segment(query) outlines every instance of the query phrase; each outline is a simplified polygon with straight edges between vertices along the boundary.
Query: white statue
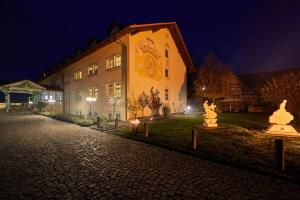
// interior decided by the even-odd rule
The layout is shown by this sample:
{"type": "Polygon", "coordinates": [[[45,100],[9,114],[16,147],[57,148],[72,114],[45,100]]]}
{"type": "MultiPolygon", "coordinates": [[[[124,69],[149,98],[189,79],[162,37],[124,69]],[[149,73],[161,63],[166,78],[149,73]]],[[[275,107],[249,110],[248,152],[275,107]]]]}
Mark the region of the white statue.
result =
{"type": "Polygon", "coordinates": [[[216,107],[217,106],[212,103],[211,105],[208,105],[208,101],[206,100],[203,105],[204,110],[205,112],[203,116],[204,118],[204,124],[202,124],[206,127],[216,127],[218,126],[216,122],[217,122],[217,113],[215,111],[216,107]]]}
{"type": "Polygon", "coordinates": [[[268,128],[267,133],[276,134],[280,134],[284,135],[289,134],[297,134],[297,132],[291,125],[287,125],[295,118],[288,112],[287,112],[285,107],[286,107],[287,100],[282,100],[284,101],[280,104],[279,109],[274,112],[273,113],[269,118],[269,123],[271,123],[271,126],[268,128]]]}

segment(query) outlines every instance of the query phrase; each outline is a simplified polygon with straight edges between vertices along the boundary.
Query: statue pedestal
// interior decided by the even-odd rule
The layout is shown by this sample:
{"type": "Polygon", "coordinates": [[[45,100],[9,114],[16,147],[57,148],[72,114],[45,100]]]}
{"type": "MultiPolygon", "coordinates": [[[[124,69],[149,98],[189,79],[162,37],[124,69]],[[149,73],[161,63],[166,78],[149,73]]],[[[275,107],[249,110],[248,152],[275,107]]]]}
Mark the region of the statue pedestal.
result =
{"type": "Polygon", "coordinates": [[[204,119],[204,121],[203,126],[206,127],[210,128],[214,127],[218,127],[218,124],[216,123],[217,121],[217,119],[204,119]]]}
{"type": "Polygon", "coordinates": [[[266,132],[272,134],[277,134],[275,135],[281,134],[285,135],[286,134],[299,135],[295,129],[290,125],[284,125],[277,124],[273,125],[269,126],[269,127],[266,132]]]}

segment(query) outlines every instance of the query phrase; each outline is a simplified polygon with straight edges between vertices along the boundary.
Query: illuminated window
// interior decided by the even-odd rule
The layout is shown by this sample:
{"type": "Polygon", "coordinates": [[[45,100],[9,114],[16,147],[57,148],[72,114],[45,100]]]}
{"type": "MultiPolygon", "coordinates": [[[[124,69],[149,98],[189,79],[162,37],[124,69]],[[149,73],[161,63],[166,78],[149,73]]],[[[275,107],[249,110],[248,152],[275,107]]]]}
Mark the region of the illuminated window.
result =
{"type": "Polygon", "coordinates": [[[107,84],[107,97],[113,97],[114,95],[114,89],[113,84],[107,84]]]}
{"type": "Polygon", "coordinates": [[[90,88],[89,89],[89,96],[92,97],[97,98],[98,94],[98,89],[94,87],[90,88]]]}
{"type": "Polygon", "coordinates": [[[168,78],[169,76],[169,74],[168,69],[165,69],[165,77],[168,78]]]}
{"type": "Polygon", "coordinates": [[[76,71],[74,74],[74,80],[78,80],[82,79],[82,72],[80,71],[76,71]]]}
{"type": "Polygon", "coordinates": [[[118,55],[113,56],[106,59],[106,68],[107,70],[119,67],[121,66],[121,57],[118,53],[118,55]]]}
{"type": "Polygon", "coordinates": [[[167,89],[165,89],[165,100],[169,100],[169,90],[167,89]]]}
{"type": "Polygon", "coordinates": [[[122,56],[118,55],[114,57],[114,62],[115,60],[114,67],[120,67],[121,65],[121,57],[122,56]]]}
{"type": "Polygon", "coordinates": [[[121,97],[121,84],[118,83],[116,84],[115,85],[114,97],[121,97]]]}
{"type": "Polygon", "coordinates": [[[98,68],[99,67],[95,64],[94,64],[88,67],[88,73],[89,77],[90,75],[94,75],[97,74],[98,68]]]}
{"type": "Polygon", "coordinates": [[[115,58],[111,57],[107,59],[106,62],[106,69],[108,70],[114,68],[114,59],[115,58]]]}

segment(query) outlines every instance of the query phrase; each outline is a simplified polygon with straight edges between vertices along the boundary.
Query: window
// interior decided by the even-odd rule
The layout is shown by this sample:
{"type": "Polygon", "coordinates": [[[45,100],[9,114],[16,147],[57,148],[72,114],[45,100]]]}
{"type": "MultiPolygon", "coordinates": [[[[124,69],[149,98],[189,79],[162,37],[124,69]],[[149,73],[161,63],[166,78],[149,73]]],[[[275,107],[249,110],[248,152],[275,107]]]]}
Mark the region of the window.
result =
{"type": "Polygon", "coordinates": [[[115,83],[115,87],[114,96],[117,97],[121,97],[121,84],[117,83],[116,85],[115,83]]]}
{"type": "Polygon", "coordinates": [[[114,67],[120,67],[121,65],[121,57],[122,56],[118,55],[114,57],[114,62],[115,60],[114,67]]]}
{"type": "Polygon", "coordinates": [[[71,91],[67,90],[66,90],[64,94],[65,94],[65,99],[67,103],[70,102],[71,98],[71,91]]]}
{"type": "Polygon", "coordinates": [[[114,68],[114,58],[112,57],[110,58],[108,58],[106,62],[106,69],[108,70],[114,68]]]}
{"type": "Polygon", "coordinates": [[[56,85],[59,86],[61,85],[61,83],[60,79],[57,79],[56,81],[56,85]]]}
{"type": "Polygon", "coordinates": [[[79,88],[79,90],[76,90],[75,93],[75,97],[76,101],[81,101],[82,99],[82,92],[79,88]]]}
{"type": "Polygon", "coordinates": [[[165,100],[169,100],[169,90],[167,89],[165,89],[165,100]]]}
{"type": "Polygon", "coordinates": [[[120,83],[109,83],[111,84],[107,84],[107,97],[121,97],[122,95],[122,89],[121,89],[122,87],[120,83]]]}
{"type": "Polygon", "coordinates": [[[165,77],[168,78],[169,76],[168,69],[165,69],[165,77]]]}
{"type": "Polygon", "coordinates": [[[43,93],[44,98],[42,99],[47,100],[48,100],[48,93],[43,93]]]}
{"type": "Polygon", "coordinates": [[[94,64],[88,67],[88,76],[94,75],[97,74],[98,68],[99,67],[95,64],[94,64]]]}
{"type": "Polygon", "coordinates": [[[165,57],[168,58],[169,57],[169,53],[167,49],[165,49],[165,57]]]}
{"type": "Polygon", "coordinates": [[[82,72],[80,71],[78,71],[74,73],[74,80],[78,80],[82,79],[82,72]]]}
{"type": "Polygon", "coordinates": [[[107,84],[107,97],[113,97],[114,95],[114,89],[113,84],[107,84]]]}
{"type": "Polygon", "coordinates": [[[94,87],[93,87],[89,89],[89,96],[92,97],[97,98],[98,94],[98,89],[94,87]]]}
{"type": "Polygon", "coordinates": [[[116,112],[115,116],[116,114],[115,118],[119,120],[121,119],[121,116],[119,112],[116,112]]]}
{"type": "Polygon", "coordinates": [[[117,55],[107,58],[106,63],[106,68],[107,70],[119,67],[121,66],[121,57],[119,53],[118,55],[117,55]]]}
{"type": "Polygon", "coordinates": [[[64,77],[64,83],[66,84],[70,83],[70,73],[67,73],[64,77]]]}

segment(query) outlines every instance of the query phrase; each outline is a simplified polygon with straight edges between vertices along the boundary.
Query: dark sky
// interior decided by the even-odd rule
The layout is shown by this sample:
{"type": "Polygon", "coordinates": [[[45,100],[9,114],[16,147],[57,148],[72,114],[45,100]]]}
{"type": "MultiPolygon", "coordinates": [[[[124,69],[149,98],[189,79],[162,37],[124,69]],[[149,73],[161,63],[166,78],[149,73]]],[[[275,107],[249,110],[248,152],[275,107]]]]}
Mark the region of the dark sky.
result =
{"type": "Polygon", "coordinates": [[[155,0],[147,1],[121,1],[97,0],[93,1],[85,0],[79,1],[69,0],[65,1],[23,0],[0,0],[0,60],[0,80],[9,81],[21,79],[32,79],[63,59],[68,54],[73,54],[75,49],[79,47],[85,47],[89,38],[95,36],[101,39],[105,38],[107,28],[113,22],[119,22],[126,25],[132,23],[148,23],[168,21],[177,21],[191,55],[196,65],[201,64],[203,58],[209,51],[214,51],[222,61],[231,65],[236,73],[244,73],[300,67],[300,1],[276,0],[265,1],[261,0],[219,1],[180,1],[155,0]]]}

